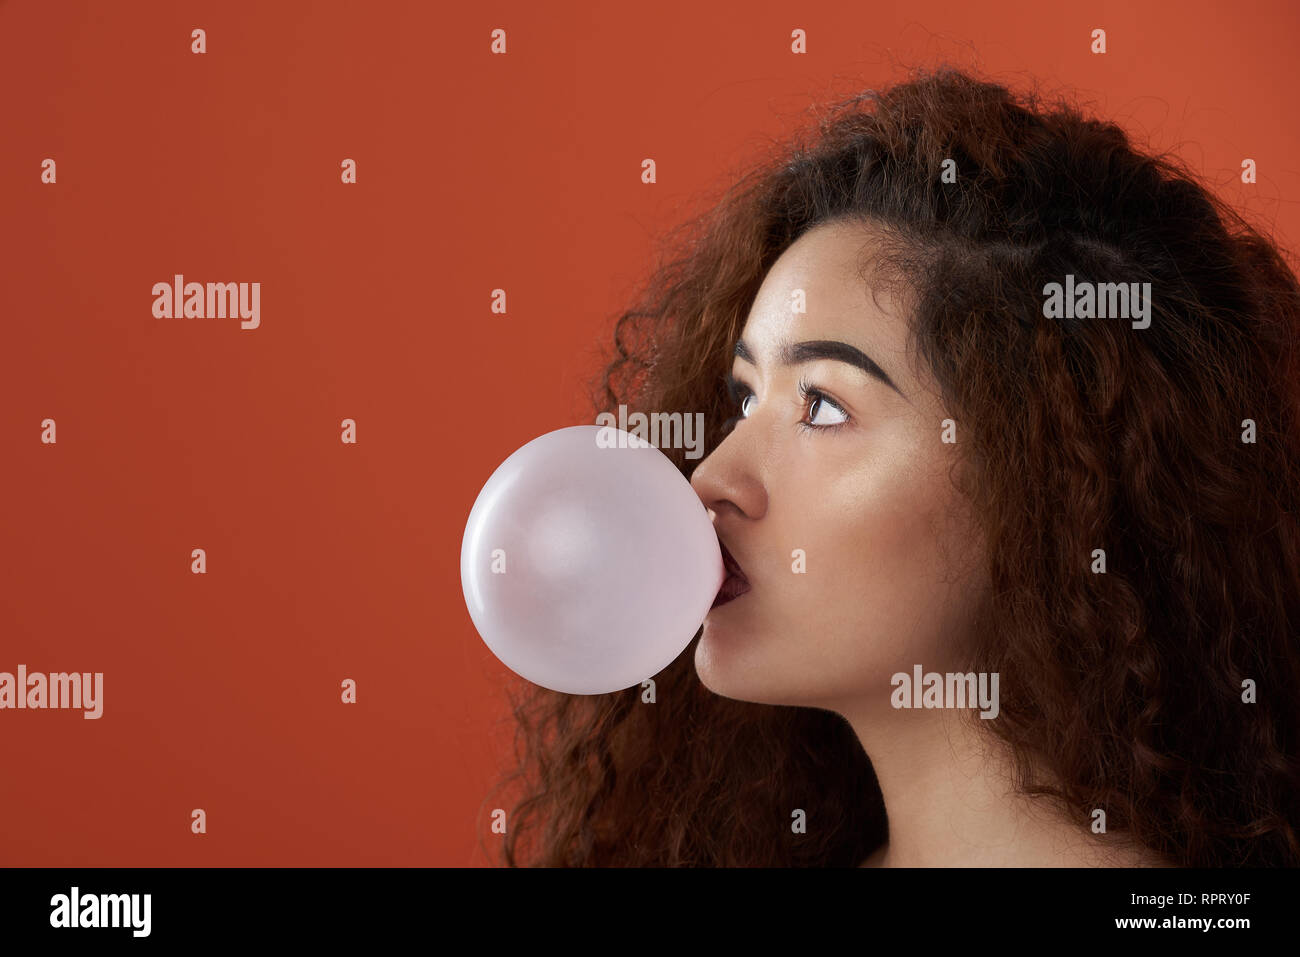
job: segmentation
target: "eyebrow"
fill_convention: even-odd
[[[846,343],[835,340],[816,340],[783,344],[778,357],[782,365],[791,365],[821,359],[828,359],[849,364],[882,382],[901,396],[902,392],[878,364],[862,351]],[[752,352],[742,339],[737,339],[734,356],[756,365]]]

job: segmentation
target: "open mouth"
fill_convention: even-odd
[[[719,542],[725,570],[726,576],[711,607],[716,608],[748,592],[751,587],[741,568],[724,544]]]

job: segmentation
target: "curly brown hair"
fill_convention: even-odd
[[[711,452],[734,410],[723,381],[736,339],[767,269],[799,236],[822,222],[851,221],[883,225],[894,238],[880,262],[906,286],[913,342],[963,428],[963,487],[986,534],[990,593],[976,625],[971,657],[1002,676],[1001,719],[975,723],[1006,741],[1015,759],[1017,788],[1047,798],[1082,829],[1102,807],[1108,828],[1182,866],[1297,865],[1300,821],[1300,368],[1300,285],[1277,248],[1171,156],[1144,154],[1115,124],[1091,119],[1064,97],[1021,92],[944,67],[837,103],[668,237],[638,305],[620,315],[594,407],[703,410]],[[607,695],[570,696],[523,683],[511,691],[518,766],[495,787],[522,786],[499,848],[502,864],[551,866],[855,866],[886,840],[887,820],[872,765],[847,720],[827,710],[750,704],[710,693],[694,673],[694,643],[656,678],[656,702],[645,704],[639,686]],[[1156,291],[1149,324],[1044,317],[1043,286],[1068,274],[1149,281]],[[798,835],[788,825],[795,806],[829,824]],[[1090,574],[1088,557],[1104,547],[1108,573]],[[687,477],[696,463],[665,449]],[[1242,701],[1248,678],[1259,700]]]

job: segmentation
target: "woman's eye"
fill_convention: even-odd
[[[804,414],[799,423],[802,428],[810,430],[819,429],[832,429],[849,421],[849,415],[838,403],[821,392],[812,384],[800,381],[797,392],[802,401]],[[727,376],[727,386],[732,398],[738,408],[738,414],[726,422],[725,429],[728,433],[736,424],[752,415],[757,403],[757,393],[733,377]]]
[[[847,416],[844,411],[823,396],[814,394],[808,411],[808,421],[810,425],[823,427],[836,425],[847,421]],[[823,412],[827,414],[819,421],[819,416],[823,416]]]

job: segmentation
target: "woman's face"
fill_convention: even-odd
[[[983,580],[979,541],[947,472],[957,462],[957,447],[944,441],[946,414],[931,380],[913,375],[906,360],[906,320],[882,292],[875,303],[858,272],[859,255],[873,237],[862,225],[827,224],[807,232],[777,260],[762,283],[744,326],[732,368],[743,418],[693,473],[692,484],[711,513],[719,538],[743,571],[751,589],[710,611],[694,658],[704,685],[725,697],[775,704],[887,707],[895,672],[952,670],[953,647],[967,626]],[[962,423],[947,431],[962,442]],[[871,372],[873,362],[895,387]],[[797,311],[800,289],[807,307]]]

